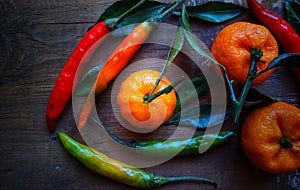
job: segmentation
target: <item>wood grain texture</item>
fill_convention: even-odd
[[[1,0],[0,5],[0,110],[0,150],[1,154],[0,167],[0,189],[134,189],[95,174],[87,169],[65,151],[54,133],[49,135],[45,121],[45,112],[50,93],[58,75],[69,56],[78,42],[85,33],[87,28],[93,24],[99,16],[114,0],[97,1],[91,0],[47,0],[43,1],[33,0]],[[246,157],[240,145],[239,137],[216,149],[199,156],[190,156],[175,158],[164,163],[147,169],[161,175],[193,175],[211,178],[217,181],[219,185],[218,189],[300,189],[300,171],[279,175],[267,174],[254,167]],[[269,80],[257,88],[263,92],[297,106],[300,106],[300,89],[291,70],[287,67],[276,70]],[[191,19],[193,29],[198,37],[210,48],[212,42],[218,31],[226,25],[241,20],[256,22],[251,13],[247,12],[239,17],[221,24],[213,24],[195,19]],[[71,104],[68,104],[58,123],[57,130],[66,132],[76,139],[83,142],[76,128]],[[145,45],[132,60],[133,61],[149,57],[165,58],[168,48]],[[104,95],[97,100],[98,105],[104,106],[99,112],[108,126],[118,126],[111,113],[110,100]],[[181,182],[163,186],[158,189],[214,189],[207,185],[196,183]],[[283,16],[283,1],[272,2],[264,0],[264,5]],[[112,131],[124,139],[142,138],[125,131],[124,129],[110,127]],[[145,136],[145,138],[164,138],[170,131],[166,128],[158,132]],[[224,124],[223,128],[238,131],[238,126],[229,121]],[[199,0],[184,2],[188,5],[198,4],[206,1]],[[175,24],[177,19],[171,16],[165,21]],[[244,1],[237,0],[236,2],[246,6]],[[246,108],[243,117],[250,111]],[[189,70],[191,75],[195,74],[193,70]],[[110,93],[110,86],[106,93]],[[183,63],[185,59],[179,60]]]

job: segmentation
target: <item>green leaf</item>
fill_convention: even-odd
[[[107,20],[108,19],[116,18],[121,15],[132,7],[140,1],[138,0],[133,0],[127,1],[121,0],[123,1],[118,1],[114,3],[107,8],[105,10],[101,15],[97,21],[97,23],[103,21]]]
[[[83,96],[89,94],[90,91],[92,87],[95,82],[99,72],[103,66],[102,64],[97,66],[96,66],[91,69],[83,75],[81,79],[79,81],[74,92],[74,95],[79,96]]]
[[[147,1],[139,8],[137,8],[137,11],[129,16],[123,19],[117,26],[117,28],[136,23],[140,23],[152,17],[152,16],[160,14],[168,5],[169,4],[165,4],[153,1]]]
[[[157,1],[146,1],[145,3],[138,7],[130,13],[121,21],[117,27],[123,27],[121,26],[142,22],[154,15],[161,13],[164,8],[168,6],[168,4],[159,2]],[[141,0],[125,0],[123,1],[118,1],[113,4],[110,6],[105,10],[97,21],[97,23],[109,19],[113,19],[118,17],[135,5]]]
[[[248,92],[246,97],[246,101],[251,102],[268,102],[273,103],[277,101],[278,101],[278,99],[273,97],[271,97],[258,91],[258,90],[252,87],[251,86]],[[240,94],[242,92],[244,85],[245,84],[237,84],[237,94]]]
[[[297,67],[300,68],[300,53],[287,53],[278,56],[270,62],[270,63],[267,68],[267,70],[269,70],[276,67],[283,66]]]
[[[224,121],[223,119],[224,113],[220,111],[213,114],[211,114],[211,105],[209,104],[201,104],[200,107],[200,114],[198,113],[199,109],[199,105],[194,105],[180,112],[175,115],[164,124],[167,125],[179,125],[185,126],[196,127],[200,129],[203,129],[221,124],[226,120],[227,120],[231,117],[232,113],[232,108],[228,108],[226,111]],[[210,120],[210,124],[209,126],[209,122]]]
[[[285,3],[287,18],[287,20],[289,23],[300,36],[300,3],[295,1],[287,0]]]
[[[212,2],[208,2],[200,5],[194,6],[186,7],[188,14],[188,16],[197,18],[211,22],[216,23],[220,23],[236,17],[245,12],[247,9],[241,6],[235,4],[223,2],[213,1]],[[173,14],[178,15],[182,14],[180,13],[182,12],[178,10],[173,12]]]
[[[150,98],[153,94],[154,91],[157,87],[165,73],[169,65],[171,65],[178,54],[181,50],[183,46],[184,42],[184,32],[182,28],[181,27],[177,27],[177,29],[173,39],[171,47],[168,53],[168,56],[159,77],[158,78],[155,83],[154,86],[150,92],[148,97]],[[178,25],[182,25],[181,22],[181,18],[178,23]]]
[[[177,56],[178,54],[181,50],[183,46],[184,42],[184,32],[182,28],[178,27],[175,35],[173,41],[171,49],[169,52],[167,60],[167,66],[169,66],[174,60]],[[181,21],[178,22],[181,23]]]
[[[300,54],[298,53],[285,53],[287,54],[282,54],[273,59],[265,70],[262,71],[255,76],[256,77],[274,68],[283,66],[296,67],[300,68]]]
[[[198,76],[200,77],[195,77],[190,80],[192,81],[185,82],[185,83],[180,86],[176,92],[177,94],[177,101],[176,106],[173,113],[174,114],[178,113],[184,106],[191,102],[196,100],[199,97],[203,95],[209,91],[209,87],[205,77],[203,76]],[[190,82],[194,85],[194,88],[191,88]],[[180,98],[179,99],[178,94],[180,94]],[[196,90],[196,93],[193,92]]]
[[[186,37],[189,43],[198,54],[211,61],[217,65],[223,68],[223,70],[225,70],[224,66],[220,65],[216,60],[202,49],[199,44],[196,40],[192,33],[191,27],[189,21],[188,14],[185,8],[183,6],[183,12],[182,10],[183,17],[182,15],[183,21],[183,26],[185,34]]]
[[[236,101],[235,96],[234,90],[232,85],[231,81],[230,81],[226,71],[226,68],[215,60],[209,53],[207,53],[203,50],[198,42],[192,33],[192,32],[188,19],[188,13],[185,11],[181,12],[186,15],[183,18],[185,19],[183,23],[185,24],[183,26],[185,30],[185,35],[187,39],[187,40],[193,49],[200,55],[210,61],[215,65],[219,67],[223,72],[223,75],[226,82],[229,88],[230,94],[230,96],[234,103]],[[186,9],[184,8],[183,6],[183,9]]]
[[[174,37],[171,49],[169,52],[167,60],[167,65],[165,66],[169,66],[174,60],[178,54],[181,50],[183,46],[185,38],[184,35],[184,31],[182,27],[183,25],[183,18],[179,19],[178,26],[176,33]],[[184,8],[184,5],[183,6]]]
[[[252,87],[251,86],[248,92],[246,97],[246,101],[253,102],[253,101],[266,102],[274,103],[275,102],[279,100],[273,97],[268,96],[260,92],[254,88]]]
[[[191,27],[189,21],[188,13],[185,6],[183,5],[181,12],[182,27],[189,32],[193,31],[191,29]]]
[[[113,36],[125,36],[129,34],[136,26],[138,24],[156,15],[158,15],[163,12],[164,9],[169,6],[169,4],[165,4],[154,1],[146,1],[144,4],[139,7],[131,14],[123,19],[115,28],[120,30],[114,30],[112,33]]]

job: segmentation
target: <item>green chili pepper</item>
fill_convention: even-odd
[[[185,139],[169,140],[136,140],[128,142],[121,139],[112,133],[100,123],[93,118],[91,119],[99,126],[113,139],[117,142],[128,147],[135,148],[138,153],[147,154],[157,156],[163,156],[172,155],[181,156],[186,155],[199,154],[199,147],[203,145],[205,146],[210,144],[213,141],[211,145],[208,150],[212,149],[226,142],[236,134],[231,131],[222,131],[218,133],[206,134],[202,135],[198,135],[194,137]]]
[[[130,142],[136,146],[133,147],[139,150],[139,151],[147,154],[164,156],[165,155],[172,155],[177,153],[178,152],[177,156],[190,155],[195,154],[199,154],[199,147],[203,145],[204,146],[209,145],[210,141],[214,141],[208,149],[209,150],[214,148],[221,144],[225,143],[227,141],[233,136],[234,136],[234,133],[230,131],[222,131],[219,133],[208,134],[202,135],[198,135],[194,137],[186,139],[174,140],[152,140],[134,141]]]
[[[216,188],[216,184],[214,181],[204,178],[195,177],[191,176],[169,177],[165,177],[154,174],[154,173],[142,170],[110,158],[104,154],[97,151],[85,145],[81,144],[62,132],[58,132],[58,135],[65,149],[81,162],[88,168],[97,173],[119,182],[125,184],[136,187],[145,187],[143,188],[152,187],[157,187],[169,182],[182,181],[199,181],[208,183],[214,185]]]

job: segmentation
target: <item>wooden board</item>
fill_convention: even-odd
[[[134,189],[98,175],[87,169],[64,150],[55,133],[49,135],[45,121],[45,112],[49,96],[56,79],[69,56],[76,45],[85,33],[87,28],[93,24],[104,10],[115,1],[111,0],[97,1],[88,0],[82,1],[67,0],[57,1],[46,0],[14,1],[2,0],[0,4],[0,94],[0,150],[1,154],[0,169],[0,189]],[[219,184],[218,189],[300,189],[300,171],[276,175],[263,172],[252,165],[242,150],[238,136],[223,146],[199,156],[190,156],[174,158],[164,163],[145,169],[161,175],[192,175],[206,177],[216,180]],[[269,80],[258,88],[267,95],[278,97],[284,101],[299,107],[300,101],[300,88],[292,71],[288,68],[281,68],[276,70]],[[210,49],[213,40],[219,30],[226,25],[238,21],[257,22],[248,11],[237,18],[220,24],[213,24],[195,19],[191,19],[193,31]],[[57,126],[57,131],[62,131],[67,133],[77,140],[82,140],[75,124],[71,103],[69,103],[62,115]],[[156,49],[150,46],[144,46],[133,59],[149,57],[165,58],[167,52],[166,48]],[[207,185],[196,183],[181,182],[163,186],[158,189],[214,189]],[[262,1],[267,7],[284,16],[283,1],[266,1]],[[224,124],[224,129],[231,129],[238,132],[240,128],[229,121]],[[126,136],[123,132],[110,129],[121,137],[130,139],[135,136]],[[176,24],[176,17],[167,17],[166,22]],[[188,5],[205,2],[205,0],[184,2]],[[112,118],[111,112],[101,112],[103,117]],[[236,1],[236,3],[246,6],[245,1]],[[164,132],[157,134],[157,138],[164,137]]]

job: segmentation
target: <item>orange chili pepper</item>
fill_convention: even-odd
[[[155,28],[155,24],[154,24],[147,21],[140,24],[136,27],[134,29],[122,42],[116,49],[112,54],[112,55],[108,60],[107,62],[100,71],[98,75],[98,78],[96,84],[96,94],[99,94],[103,92],[106,88],[109,82],[118,75],[121,70],[126,66],[129,61],[134,55],[144,42],[147,40],[151,33]]]

